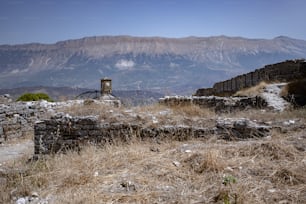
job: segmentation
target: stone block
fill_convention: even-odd
[[[218,119],[216,122],[216,127],[215,134],[219,135],[224,139],[234,140],[237,139],[243,139],[261,137],[265,137],[270,135],[271,131],[272,128],[270,126],[262,125],[256,123],[248,119],[242,118],[227,118],[223,119]]]

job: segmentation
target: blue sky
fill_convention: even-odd
[[[306,0],[98,0],[0,0],[0,44],[15,44],[36,42],[45,43],[54,43],[61,40],[81,38],[88,36],[113,35],[150,36],[173,37],[201,36],[202,37],[223,35],[232,36],[238,36],[250,38],[263,38],[270,39],[281,35],[306,40]]]

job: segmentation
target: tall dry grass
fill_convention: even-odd
[[[250,87],[251,88],[246,88],[236,92],[234,95],[235,96],[246,96],[250,97],[257,96],[261,93],[262,93],[264,89],[267,85],[267,83],[265,82],[260,82],[258,85]]]
[[[285,133],[274,131],[271,137],[244,141],[229,141],[219,140],[212,135],[202,139],[190,139],[186,141],[176,141],[166,140],[161,143],[134,140],[127,144],[119,142],[101,147],[93,145],[84,147],[80,152],[70,152],[48,156],[36,161],[27,162],[28,156],[8,164],[0,174],[0,203],[10,203],[14,197],[28,196],[35,190],[41,198],[47,198],[51,204],[68,203],[228,203],[306,203],[306,142],[305,129],[301,128]],[[184,124],[209,126],[214,122],[215,118],[220,116],[206,109],[201,109],[196,106],[174,107],[170,108],[158,105],[125,109],[91,104],[86,106],[74,106],[64,110],[72,115],[98,115],[102,120],[132,122],[138,121],[145,125]],[[252,111],[221,115],[221,117],[245,117],[264,122],[293,119],[305,122],[306,109],[300,109],[281,113],[273,112]]]
[[[303,130],[292,135],[282,134],[276,132],[268,139],[231,142],[220,140],[192,140],[181,142],[168,140],[161,144],[135,141],[129,144],[107,145],[103,147],[88,146],[79,152],[71,152],[50,156],[40,160],[27,163],[23,161],[16,162],[11,164],[10,169],[24,169],[23,173],[17,172],[7,175],[8,182],[6,186],[1,186],[0,195],[1,203],[10,203],[12,191],[15,197],[28,195],[33,191],[37,191],[41,197],[48,197],[50,203],[181,203],[224,203],[228,200],[232,203],[306,203],[306,179],[305,172],[306,168],[305,151],[298,150],[293,144],[305,136]],[[229,178],[234,178],[235,182],[224,183]]]

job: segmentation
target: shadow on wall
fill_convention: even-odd
[[[290,100],[295,100],[293,101],[296,105],[301,106],[305,106],[306,104],[306,79],[302,79],[304,80],[300,80],[292,82],[287,85],[285,89],[286,89],[285,92],[287,93],[283,94],[289,97],[286,97]],[[293,98],[289,96],[294,96]]]

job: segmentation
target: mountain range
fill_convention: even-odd
[[[116,36],[102,36],[98,37],[87,37],[80,39],[62,41],[54,44],[42,44],[36,43],[17,45],[0,45],[0,89],[8,88],[38,86],[74,87],[98,89],[101,78],[107,77],[113,79],[113,90],[147,90],[161,92],[167,94],[180,94],[191,93],[200,87],[209,87],[215,82],[226,79],[242,73],[248,72],[265,65],[291,59],[306,58],[306,41],[282,36],[271,39],[250,39],[239,37],[218,36],[214,37],[197,37],[175,38]]]

